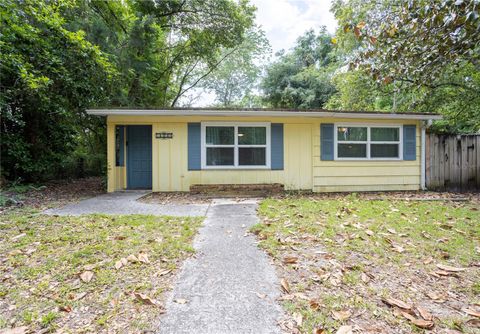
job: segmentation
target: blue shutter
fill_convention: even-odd
[[[403,160],[412,160],[412,161],[416,160],[416,125],[404,125],[403,128]]]
[[[321,142],[321,160],[327,161],[330,160],[334,160],[334,125],[332,124],[321,124],[320,132]]]
[[[201,170],[201,123],[188,123],[188,170]]]
[[[284,146],[283,123],[272,123],[271,126],[271,170],[284,170]]]

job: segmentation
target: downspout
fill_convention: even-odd
[[[421,190],[426,190],[426,128],[427,128],[432,125],[432,120],[428,120],[427,122],[423,121],[422,123],[421,130]]]

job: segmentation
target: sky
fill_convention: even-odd
[[[330,11],[331,0],[250,0],[251,3],[257,7],[256,18],[256,23],[265,31],[266,35],[270,42],[273,56],[278,51],[282,49],[288,50],[294,46],[296,39],[309,29],[313,29],[318,30],[319,27],[325,26],[329,32],[334,33],[337,26],[334,16]],[[197,95],[198,99],[194,103],[195,106],[207,106],[212,104],[215,99],[215,94],[201,90],[194,90],[193,95]]]
[[[293,46],[296,39],[306,31],[312,28],[317,29],[322,25],[326,26],[329,32],[334,33],[337,25],[334,17],[330,10],[331,0],[250,0],[257,8],[256,23],[261,26],[266,33],[272,47],[274,53],[282,49],[287,50]]]

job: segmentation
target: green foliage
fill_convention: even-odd
[[[339,23],[339,28],[336,35],[337,43],[337,55],[351,66],[348,73],[337,73],[334,82],[338,92],[329,102],[329,107],[344,109],[360,108],[366,110],[440,112],[446,119],[435,124],[434,129],[439,132],[467,133],[480,132],[480,84],[479,80],[480,40],[480,20],[478,14],[478,1],[440,1],[424,0],[399,2],[392,0],[379,1],[339,0],[334,2],[332,9]]]
[[[317,34],[312,30],[307,32],[297,40],[296,46],[290,52],[286,53],[283,51],[277,54],[278,60],[269,66],[265,77],[262,83],[263,91],[265,95],[265,101],[273,107],[296,108],[322,108],[335,91],[335,89],[331,82],[332,71],[335,67],[332,49],[331,37],[324,28]]]
[[[0,79],[4,88],[1,93],[0,102],[2,113],[2,174],[12,179],[21,176],[32,181],[53,174],[66,155],[74,149],[76,129],[89,121],[83,110],[93,103],[105,101],[111,84],[115,79],[116,71],[104,53],[85,39],[85,33],[81,31],[73,32],[66,29],[64,20],[60,11],[71,6],[71,2],[61,2],[57,4],[32,1],[19,2],[5,1],[0,6],[2,21],[2,50],[0,57],[2,68]]]
[[[244,42],[232,49],[226,49],[222,53],[226,59],[203,81],[202,87],[215,93],[217,103],[223,107],[245,105],[250,107],[255,106],[259,106],[259,101],[256,101],[253,95],[256,88],[263,68],[262,64],[266,59],[267,55],[270,51],[270,46],[263,30],[258,27],[255,27],[246,33]]]
[[[1,27],[2,35],[0,60],[1,64],[0,79],[3,88],[0,95],[2,137],[1,150],[2,176],[11,180],[21,178],[31,181],[67,176],[77,176],[105,172],[105,129],[103,120],[85,115],[85,109],[105,105],[128,106],[176,106],[186,92],[194,87],[221,63],[223,51],[242,43],[245,33],[253,24],[254,7],[246,1],[221,0],[155,1],[98,1],[60,0],[54,2],[5,0],[0,5]]]

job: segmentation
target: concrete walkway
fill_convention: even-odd
[[[44,211],[45,214],[56,215],[77,215],[98,213],[107,214],[133,214],[156,215],[179,216],[205,216],[208,208],[210,204],[155,204],[143,203],[136,200],[148,193],[147,191],[130,191],[128,192],[115,192],[102,195],[81,201],[77,203],[72,203],[60,208],[50,209]]]
[[[255,201],[238,202],[215,200],[207,212],[207,217],[195,240],[194,245],[197,251],[196,256],[186,261],[178,277],[175,288],[166,304],[166,313],[160,320],[160,333],[281,333],[276,322],[282,318],[282,309],[275,300],[280,294],[277,276],[265,253],[258,249],[253,236],[245,234],[249,227],[257,222]],[[177,303],[179,299],[186,299],[187,303]]]

